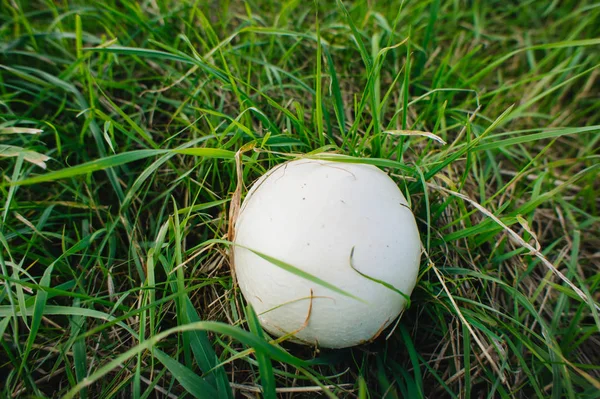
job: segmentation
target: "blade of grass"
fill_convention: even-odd
[[[317,37],[316,56],[315,90],[315,113],[317,136],[321,146],[325,145],[324,136],[325,133],[323,127],[323,113],[322,82],[322,75],[321,71],[322,67],[322,53],[320,32],[319,25],[318,7],[317,7],[315,24]]]
[[[256,349],[256,357],[259,367],[263,398],[268,399],[277,399],[275,379],[273,373],[273,369],[270,357],[262,351]],[[247,305],[245,309],[248,325],[251,332],[261,339],[265,339],[265,336],[257,316],[253,309],[250,305]]]
[[[253,334],[232,326],[226,324],[215,322],[198,322],[176,327],[167,330],[152,337],[119,355],[98,369],[85,380],[74,387],[63,397],[66,399],[70,399],[76,396],[82,388],[89,386],[119,366],[132,357],[143,351],[148,350],[170,335],[177,333],[182,333],[187,331],[202,330],[209,331],[230,336],[249,346],[263,351],[273,358],[280,361],[285,362],[298,367],[302,367],[307,365],[304,361],[280,349],[265,342]]]
[[[190,331],[190,344],[196,361],[201,370],[205,373],[207,381],[213,380],[216,384],[217,397],[222,398],[233,398],[226,373],[223,367],[215,368],[218,362],[217,356],[208,338],[206,332],[200,330]],[[188,319],[191,323],[195,323],[201,321],[190,299],[187,295],[185,298],[186,306],[186,311]]]
[[[75,340],[72,345],[73,355],[73,361],[77,382],[83,381],[87,375],[87,362],[85,340]],[[71,331],[71,340],[77,337],[84,326],[85,319],[80,315],[70,317]],[[85,388],[81,390],[80,395],[82,399],[87,398],[88,394],[87,389]],[[77,297],[73,303],[73,307],[80,307],[80,301]]]
[[[159,349],[154,349],[154,356],[169,370],[172,375],[186,390],[189,393],[197,399],[210,399],[217,398],[217,392],[213,386],[197,375],[191,370],[169,356]],[[66,397],[70,397],[68,393]]]
[[[4,182],[0,186],[13,185],[28,185],[68,178],[76,176],[106,169],[133,162],[153,156],[171,153],[221,159],[234,159],[235,153],[227,150],[208,148],[190,148],[186,149],[164,150],[155,150],[151,149],[147,150],[137,150],[110,156],[97,160],[88,162],[83,164],[38,176],[33,177],[17,181],[9,184]]]

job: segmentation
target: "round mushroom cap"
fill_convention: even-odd
[[[291,334],[296,342],[332,348],[348,347],[372,340],[400,314],[416,283],[420,260],[421,244],[415,220],[404,196],[391,178],[378,168],[370,165],[310,159],[302,159],[285,163],[272,169],[255,183],[244,200],[235,227],[234,259],[236,276],[243,295],[255,310],[263,327],[274,336]],[[360,299],[349,297],[284,269],[258,255],[254,251],[269,256],[314,276]]]

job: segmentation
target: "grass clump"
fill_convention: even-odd
[[[534,397],[596,398],[600,390],[599,245],[599,121],[600,7],[588,1],[522,2],[404,1],[400,7],[372,2],[203,2],[107,0],[50,2],[2,1],[0,11],[0,271],[1,397],[232,397],[236,395],[275,397]],[[408,196],[419,223],[426,254],[410,307],[391,336],[364,347],[316,353],[289,343],[271,344],[232,283],[226,250],[228,211],[240,180],[246,187],[269,168],[293,156],[314,151],[335,151],[387,169]]]

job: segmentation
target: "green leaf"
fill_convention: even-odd
[[[416,349],[414,343],[406,328],[404,325],[400,325],[399,328],[405,348],[407,349],[412,366],[414,377],[413,381],[415,386],[414,387],[418,394],[410,397],[425,397],[425,391],[424,391],[422,375],[421,370],[421,365],[419,361],[417,347]]]
[[[203,373],[207,373],[211,370],[213,371],[205,377],[207,381],[212,381],[216,386],[219,398],[232,398],[232,392],[230,388],[227,375],[223,367],[215,368],[218,363],[218,359],[213,347],[208,338],[206,332],[198,330],[188,332],[190,335],[190,345],[196,361]],[[200,319],[190,299],[186,295],[185,299],[186,303],[186,311],[189,322],[199,322]]]
[[[213,386],[197,375],[191,370],[169,356],[159,349],[154,348],[154,355],[170,372],[175,379],[191,394],[196,398],[201,399],[205,398],[210,399],[218,398],[217,392]]]
[[[83,381],[87,375],[87,367],[86,344],[85,340],[81,339],[78,339],[73,342],[72,348],[73,354],[73,362],[75,369],[75,374],[78,382]],[[71,333],[71,339],[76,339],[85,323],[85,318],[80,315],[70,317]],[[80,395],[82,399],[86,398],[88,394],[87,389],[83,389]],[[73,307],[80,307],[80,301],[77,297],[74,301]]]
[[[11,319],[7,316],[0,320],[0,336],[3,336],[6,329]]]
[[[352,31],[352,36],[356,45],[358,46],[359,52],[364,63],[366,67],[367,73],[370,73],[372,66],[372,61],[369,52],[367,51],[361,36],[348,11],[341,0],[336,0],[339,9],[340,9]]]
[[[538,133],[528,134],[523,134],[503,140],[498,140],[499,135],[490,136],[483,140],[482,143],[473,148],[474,151],[482,151],[511,146],[552,138],[568,135],[573,135],[596,132],[600,131],[600,125],[593,125],[595,126],[570,127],[546,130]]]
[[[22,360],[19,369],[19,375],[26,366],[29,354],[36,340],[38,331],[44,314],[48,293],[42,288],[50,286],[50,279],[54,265],[50,265],[45,271],[40,282],[41,289],[38,290],[33,308],[32,317],[29,334],[24,352],[22,355]]]
[[[288,353],[281,349],[269,344],[262,339],[251,333],[224,323],[205,321],[207,322],[197,322],[175,327],[153,336],[114,358],[114,359],[99,368],[85,380],[73,387],[64,397],[64,399],[70,399],[75,397],[83,388],[92,384],[115,369],[119,367],[132,357],[155,346],[161,341],[171,335],[177,333],[182,333],[187,331],[204,330],[227,335],[255,349],[262,350],[274,359],[298,367],[305,367],[311,364]],[[184,367],[180,363],[179,366]]]
[[[406,308],[410,307],[411,301],[409,296],[389,283],[386,282],[367,275],[363,273],[354,266],[353,261],[353,256],[355,251],[355,247],[352,247],[349,259],[349,263],[351,268],[359,274],[367,279],[379,284],[392,291],[398,294],[405,299],[406,303]]]
[[[83,164],[38,176],[10,183],[10,185],[28,185],[73,177],[80,175],[102,170],[133,162],[153,156],[169,153],[198,156],[209,158],[234,159],[235,152],[220,149],[206,148],[187,148],[183,149],[165,150],[156,149],[136,150],[106,157],[96,160],[84,163]],[[9,185],[8,183],[3,183],[2,186]]]
[[[593,38],[595,39],[570,40],[552,43],[548,43],[530,46],[515,50],[505,55],[490,63],[474,75],[464,83],[465,87],[478,80],[509,59],[520,53],[533,50],[556,49],[576,47],[595,46],[600,44],[600,38]]]
[[[30,352],[35,342],[42,318],[46,314],[46,304],[48,293],[44,288],[50,286],[50,279],[55,265],[60,261],[70,256],[88,248],[91,242],[104,233],[104,230],[99,230],[85,237],[67,250],[51,264],[46,269],[40,281],[38,290],[34,304],[33,309],[29,335],[25,350],[22,356],[22,362],[18,373],[25,367]]]
[[[249,248],[245,248],[258,256],[279,267],[284,270],[322,286],[342,295],[356,300],[365,303],[365,300],[360,298],[329,283],[315,276],[287,263],[255,250]]]
[[[334,110],[340,131],[343,137],[345,137],[347,132],[345,118],[345,108],[342,96],[342,92],[340,88],[339,82],[332,57],[329,50],[325,45],[322,48],[327,60],[327,65],[331,79],[331,87],[330,89],[333,95],[334,99]]]
[[[260,377],[261,381],[263,398],[268,399],[277,399],[276,386],[271,359],[265,352],[257,349],[256,352],[256,356],[259,366]],[[257,316],[250,304],[246,306],[246,315],[250,331],[260,338],[265,339],[265,336]]]

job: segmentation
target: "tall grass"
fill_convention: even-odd
[[[338,2],[263,1],[235,2],[167,1],[4,1],[0,3],[0,383],[1,397],[257,397],[508,397],[597,398],[600,391],[600,258],[599,113],[600,6],[587,1],[470,2],[466,1]],[[331,151],[346,155],[336,160],[370,163],[388,171],[409,199],[419,225],[425,253],[411,304],[398,324],[370,345],[334,351],[303,347],[267,336],[232,281],[227,238],[229,210],[264,171],[290,158],[304,155],[326,157]]]

